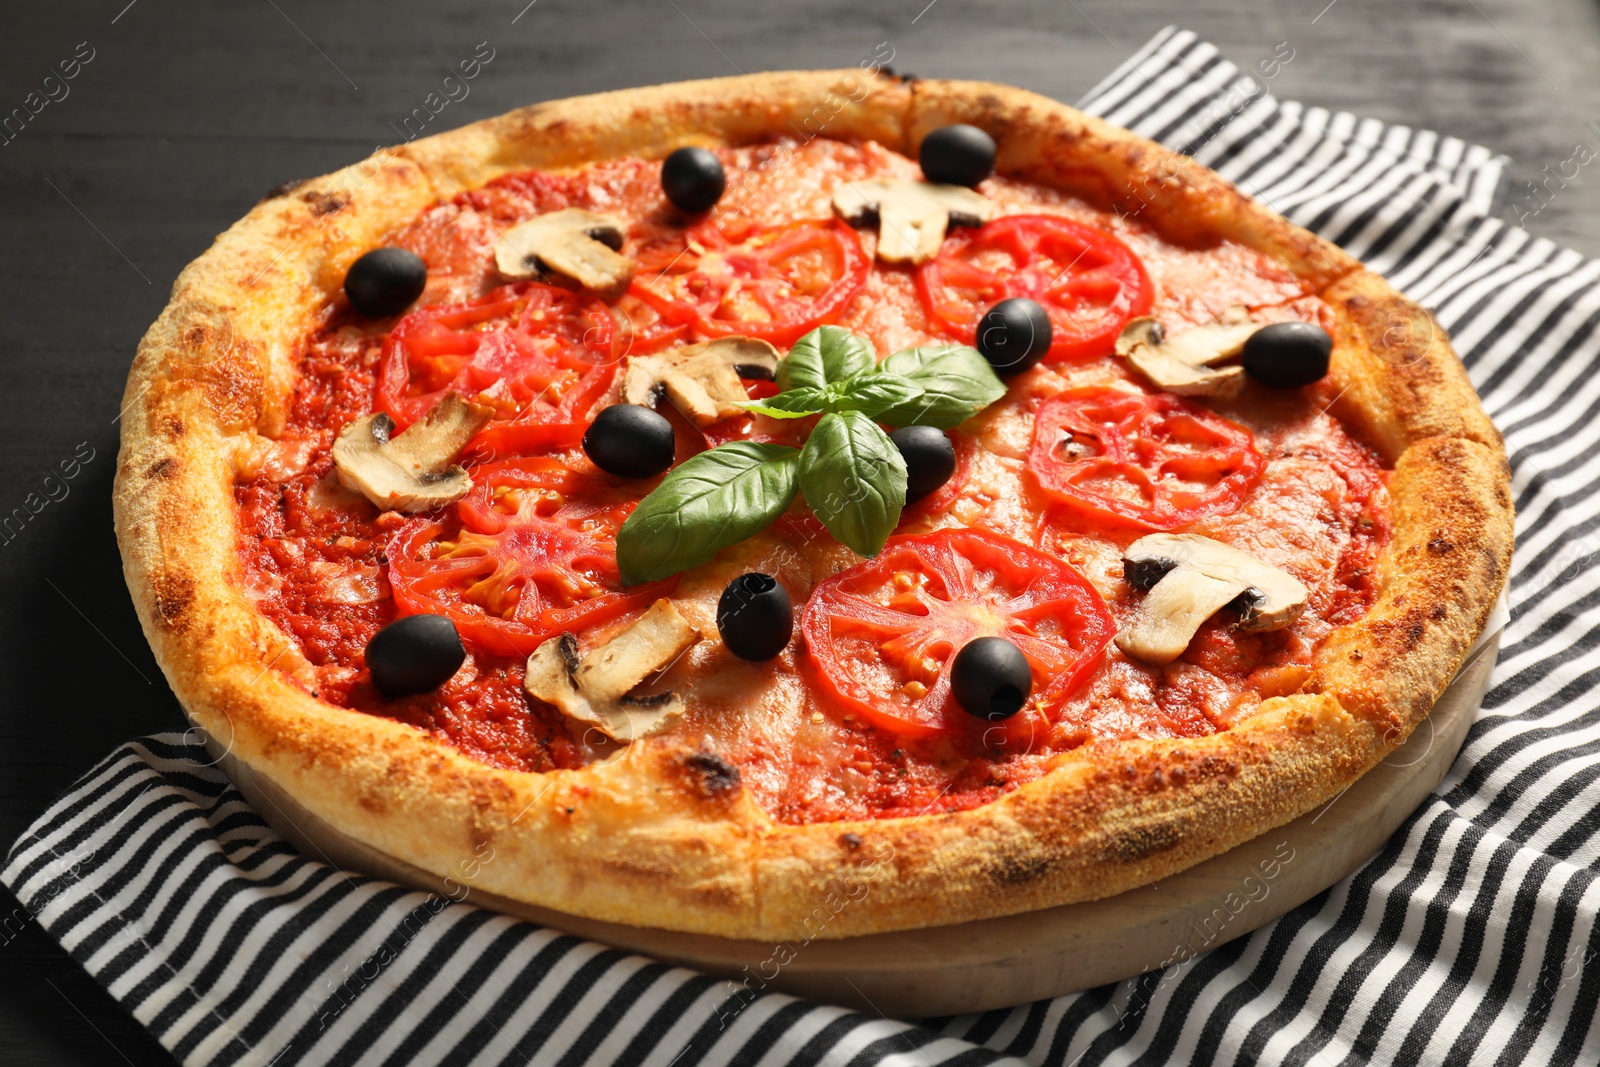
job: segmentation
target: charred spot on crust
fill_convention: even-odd
[[[510,117],[516,127],[509,135],[514,139],[530,138],[536,140],[556,135],[567,125],[566,120],[558,119],[548,124],[541,124],[540,118],[549,112],[550,108],[549,104],[533,104],[510,113]]]
[[[173,632],[180,632],[188,626],[187,611],[195,599],[194,583],[190,578],[180,576],[160,575],[154,579],[155,603],[157,617],[163,628]]]
[[[994,862],[986,867],[985,872],[991,880],[1006,885],[1024,885],[1046,875],[1054,865],[1052,858],[1045,853],[1033,852],[1025,855],[1005,854],[996,857]]]
[[[213,330],[206,323],[194,323],[185,328],[181,336],[182,343],[185,348],[193,350],[199,350],[204,349],[214,336]]]
[[[314,216],[320,217],[337,212],[349,204],[350,198],[348,194],[340,193],[330,193],[319,190],[309,190],[298,197],[309,206]]]
[[[722,799],[738,791],[741,785],[741,777],[737,768],[714,753],[702,751],[691,754],[684,759],[684,767],[689,773],[689,778],[699,794],[706,799]]]
[[[1436,554],[1447,554],[1453,550],[1455,546],[1451,541],[1443,537],[1434,537],[1428,541],[1427,547],[1432,552]]]
[[[157,480],[163,480],[173,477],[178,472],[179,464],[174,457],[167,457],[157,461],[149,467],[146,473],[149,478]]]
[[[1212,778],[1224,781],[1231,780],[1239,774],[1241,769],[1239,763],[1234,760],[1214,755],[1206,755],[1199,760],[1195,769],[1196,773],[1204,777]]]
[[[282,182],[270,189],[262,199],[263,202],[268,201],[286,196],[305,184],[311,179],[295,179]]]
[[[1108,838],[1119,856],[1132,863],[1159,852],[1165,851],[1177,845],[1183,837],[1177,828],[1169,824],[1150,824],[1108,833]]]
[[[862,838],[858,834],[851,832],[846,832],[840,836],[839,841],[848,850],[854,851],[860,848],[863,843]]]

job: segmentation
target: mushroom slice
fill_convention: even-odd
[[[669,599],[658,600],[635,622],[586,655],[573,673],[573,680],[580,692],[593,702],[609,703],[620,700],[649,675],[667,666],[700,639],[700,634],[678,611]]]
[[[703,428],[744,411],[740,405],[749,399],[740,377],[770,379],[775,375],[779,355],[775,347],[767,341],[751,337],[735,336],[681,347],[654,355],[629,357],[621,392],[623,402],[655,407],[663,394],[697,426]]]
[[[1247,311],[1240,307],[1229,309],[1213,323],[1168,335],[1159,321],[1149,317],[1134,318],[1126,325],[1116,344],[1116,352],[1160,389],[1180,395],[1230,398],[1239,395],[1245,385],[1245,370],[1239,365],[1217,367],[1219,363],[1239,356],[1246,341],[1262,324],[1249,321]]]
[[[1237,628],[1249,632],[1280,629],[1292,623],[1305,610],[1308,593],[1304,585],[1284,570],[1265,564],[1246,553],[1212,539],[1192,534],[1154,534],[1139,539],[1123,554],[1124,574],[1131,585],[1149,591],[1132,623],[1116,636],[1117,645],[1129,656],[1154,665],[1165,665],[1183,654],[1197,630],[1216,611],[1230,604],[1240,612]]]
[[[877,221],[879,232],[876,257],[886,263],[922,263],[937,255],[949,225],[978,225],[994,217],[994,204],[967,187],[902,179],[882,179],[843,183],[833,194],[833,205],[838,215],[853,225],[862,226]]]
[[[634,262],[619,254],[623,240],[623,227],[617,220],[580,209],[569,208],[538,216],[505,230],[495,247],[496,263],[501,274],[510,279],[532,278],[542,273],[556,273],[576,281],[585,288],[600,292],[616,292],[626,287],[634,272]]]
[[[458,394],[449,393],[429,410],[425,416],[397,436],[392,436],[396,424],[390,416],[379,411],[345,426],[333,445],[333,456],[339,481],[383,509],[414,513],[431,510],[461,499],[473,485],[469,474],[453,462],[472,437],[489,421],[493,409],[464,401]]]
[[[699,632],[682,617],[670,600],[660,598],[638,620],[580,659],[577,641],[570,632],[543,642],[528,659],[525,677],[525,691],[572,718],[592,725],[613,739],[626,742],[657,732],[683,713],[683,699],[671,691],[641,697],[630,692],[645,678],[669,665],[700,638]]]

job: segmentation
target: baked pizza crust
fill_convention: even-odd
[[[1504,450],[1447,339],[1431,318],[1337,248],[1294,226],[1188,159],[1045,98],[999,85],[893,78],[849,71],[766,74],[616,92],[539,105],[381,153],[342,171],[276,191],[179,276],[169,305],[142,341],[127,384],[114,513],[128,584],[158,661],[190,717],[234,765],[294,797],[336,832],[463,887],[602,921],[745,939],[833,938],[974,920],[1111,895],[1190,867],[1326,802],[1403,741],[1426,714],[1483,628],[1509,571],[1513,515]],[[234,473],[263,440],[281,432],[299,340],[314,328],[352,260],[430,205],[512,170],[569,167],[625,154],[656,158],[683,144],[736,145],[775,133],[873,139],[908,155],[931,128],[972,121],[997,135],[1000,173],[1058,187],[1145,219],[1174,240],[1224,236],[1265,253],[1321,294],[1334,313],[1336,410],[1393,462],[1394,537],[1379,562],[1380,592],[1370,612],[1323,643],[1303,692],[1269,700],[1236,727],[1204,738],[1092,743],[1058,757],[1047,774],[978,809],[920,817],[804,825],[778,824],[754,803],[734,767],[684,741],[633,745],[612,763],[544,774],[491,769],[412,727],[320,702],[289,679],[300,657],[291,641],[246,599],[235,524]],[[817,930],[807,920],[831,893],[851,901]]]

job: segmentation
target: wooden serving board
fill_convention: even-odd
[[[1427,718],[1395,752],[1326,806],[1168,879],[1106,899],[950,926],[801,944],[743,941],[605,923],[551,911],[475,890],[469,901],[584,937],[720,976],[753,992],[778,991],[892,1016],[927,1017],[1001,1008],[1081,990],[1178,964],[1271,922],[1364,865],[1441,781],[1463,744],[1485,691],[1499,645],[1498,631],[1477,646]],[[218,762],[268,823],[306,855],[363,873],[444,893],[442,879],[337,832],[243,762],[219,752]]]

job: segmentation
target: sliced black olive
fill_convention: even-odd
[[[771,575],[751,571],[730,582],[719,599],[716,618],[719,631],[725,645],[735,655],[745,660],[760,661],[773,658],[787,646],[792,633],[793,609],[789,594]]]
[[[1048,314],[1041,304],[1029,298],[1020,297],[1003,300],[991,307],[979,321],[976,332],[976,347],[1001,377],[1014,376],[1034,366],[1050,349],[1053,338],[1053,328]]]
[[[423,614],[402,618],[380,629],[369,642],[365,651],[365,660],[376,688],[386,697],[395,698],[434,690],[454,675],[464,661],[466,653],[454,623],[445,616]]]
[[[608,473],[627,478],[643,478],[655,476],[670,467],[674,458],[675,443],[673,427],[666,418],[645,406],[628,404],[614,404],[602,410],[587,429],[582,441],[584,451],[595,465]]]
[[[686,213],[695,214],[706,211],[718,202],[726,187],[726,176],[720,161],[712,152],[700,147],[684,147],[674,151],[664,161],[661,174],[661,182],[664,193],[673,204]]]
[[[1330,335],[1318,325],[1305,322],[1287,322],[1264,326],[1249,337],[1242,348],[1242,359],[1246,372],[1255,379],[1269,386],[1282,387],[1304,386],[1321,379],[1328,373],[1332,343]]]
[[[996,143],[990,135],[977,127],[965,124],[955,124],[936,129],[925,137],[919,149],[919,161],[925,177],[929,182],[974,187],[993,173],[996,154]]]
[[[957,462],[954,446],[947,433],[933,427],[914,425],[895,430],[889,435],[905,462],[907,469],[906,503],[910,503],[931,493],[946,483],[956,470]]]
[[[404,310],[421,295],[426,285],[427,269],[425,262],[413,252],[399,247],[382,247],[365,253],[348,269],[344,283],[344,289],[352,307],[365,316],[377,318],[392,316]]]
[[[1032,672],[1026,657],[1012,642],[1000,637],[980,637],[969,642],[956,654],[950,673],[952,692],[958,704],[975,716],[992,722],[1009,718],[1021,710],[1032,688]]]

